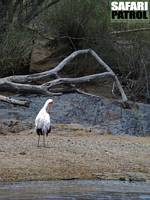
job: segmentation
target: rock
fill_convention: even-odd
[[[69,48],[68,49],[68,45],[63,44],[59,44],[59,47],[53,47],[49,48],[45,45],[46,46],[40,45],[39,45],[33,48],[31,56],[30,70],[28,70],[32,73],[40,72],[48,70],[52,68],[53,68],[59,64],[59,62],[65,58]]]
[[[148,179],[147,178],[146,179],[147,175],[146,173],[134,172],[117,173],[112,173],[104,172],[103,173],[93,174],[97,177],[96,178],[103,180],[117,180],[119,179],[121,181],[139,181],[144,182]]]
[[[139,103],[138,106],[134,107],[131,109],[125,109],[119,104],[114,103],[114,101],[105,98],[95,97],[74,93],[72,94],[66,94],[61,96],[57,96],[53,97],[54,101],[54,106],[51,113],[52,124],[79,124],[84,127],[88,130],[94,129],[99,134],[103,133],[116,135],[122,135],[126,134],[140,136],[146,136],[150,135],[150,105]],[[8,129],[10,131],[15,132],[35,127],[34,126],[34,120],[36,116],[48,97],[32,96],[34,95],[26,97],[31,103],[29,108],[18,107],[0,101],[0,125],[4,130]]]
[[[47,70],[47,65],[45,65],[51,55],[51,52],[46,49],[47,48],[41,47],[35,47],[37,48],[33,48],[31,57],[30,72],[39,72]],[[51,66],[49,64],[48,68],[49,70]]]
[[[22,155],[26,155],[26,152],[21,152],[18,154]]]
[[[129,181],[142,181],[143,182],[147,180],[146,176],[147,178],[147,174],[146,173],[134,172],[129,172],[125,174],[127,175],[125,176],[127,176]]]

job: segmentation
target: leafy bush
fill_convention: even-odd
[[[29,66],[31,49],[32,47],[32,43],[31,36],[27,33],[22,31],[18,31],[13,29],[0,35],[0,72],[1,76],[12,75],[12,74],[27,72],[28,66]]]
[[[130,23],[111,23],[110,18],[110,4],[109,0],[101,0],[103,1],[95,0],[75,0],[63,0],[57,4],[47,12],[44,13],[42,17],[40,17],[43,21],[44,32],[49,32],[50,36],[57,37],[59,42],[67,43],[72,47],[72,51],[79,49],[87,48],[91,48],[95,50],[112,68],[116,72],[123,84],[130,99],[135,100],[139,98],[142,99],[149,99],[149,89],[150,85],[149,74],[149,60],[148,58],[150,41],[148,32],[140,32],[120,34],[120,35],[111,34],[112,31],[117,31],[132,29],[136,29],[149,26],[150,23],[146,23],[148,24],[134,22]],[[91,59],[84,56],[84,57],[77,59],[72,63],[68,67],[67,74],[69,74],[69,69],[71,69],[70,73],[72,76],[76,76],[88,74],[93,73],[99,71],[99,68],[95,62]],[[145,64],[141,63],[143,58]]]

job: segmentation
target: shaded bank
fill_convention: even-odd
[[[97,97],[93,97],[74,93],[75,94],[66,94],[61,96],[53,97],[55,103],[51,115],[53,125],[54,124],[79,124],[85,127],[89,127],[95,129],[100,133],[107,133],[115,135],[117,134],[122,135],[127,134],[131,135],[146,136],[150,135],[150,105],[139,103],[132,107],[132,109],[124,109],[121,104],[113,100],[109,100],[104,98]],[[34,124],[34,120],[38,112],[48,98],[49,97],[26,96],[26,98],[31,101],[29,108],[19,107],[15,107],[6,103],[0,102],[0,118],[1,132],[7,130],[12,132],[16,132],[31,128],[33,128]],[[25,98],[20,96],[19,99]]]

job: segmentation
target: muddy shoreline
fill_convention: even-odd
[[[73,126],[60,125],[52,129],[53,130],[47,141],[47,148],[42,148],[42,142],[40,148],[37,147],[37,136],[32,129],[13,134],[8,132],[6,135],[0,135],[0,182],[19,181],[42,180],[59,180],[82,179],[118,180],[126,181],[150,181],[150,137],[122,136],[115,136],[106,134],[102,135],[94,131],[82,128],[75,125]]]
[[[0,183],[0,199],[5,200],[9,199],[16,200],[24,199],[28,200],[32,199],[36,199],[51,200],[49,199],[58,200],[65,200],[63,199],[72,200],[91,200],[89,199],[96,200],[102,200],[106,199],[113,200],[127,199],[134,200],[146,200],[150,199],[150,190],[149,192],[150,183],[136,182],[129,182],[111,181],[89,180],[75,180],[71,181],[29,181],[25,182],[5,183]]]

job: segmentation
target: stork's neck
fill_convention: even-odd
[[[48,104],[46,102],[42,109],[44,111],[48,113],[48,115],[50,110],[48,108]]]

